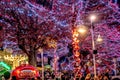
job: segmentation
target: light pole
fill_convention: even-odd
[[[57,64],[58,58],[56,53],[57,49],[57,46],[54,51],[54,64],[53,62],[54,67],[55,79],[58,77],[56,77],[57,73]]]
[[[114,65],[115,77],[117,74],[117,70],[116,72],[117,68],[117,64],[116,66],[117,58],[113,58]]]
[[[43,49],[41,48],[40,47],[39,51],[41,54],[42,67],[42,80],[44,80],[44,62]]]
[[[96,76],[96,65],[95,54],[94,53],[96,52],[95,47],[94,34],[94,30],[93,23],[96,18],[96,16],[95,15],[91,15],[90,17],[91,25],[91,29],[90,33],[91,31],[92,41],[92,50],[93,58],[94,70],[94,80],[95,80]]]

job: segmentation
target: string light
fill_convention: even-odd
[[[81,69],[78,69],[80,62],[80,60],[79,55],[80,57],[79,48],[80,50],[78,37],[79,34],[77,29],[73,29],[72,34],[73,34],[72,38],[73,36],[73,44],[72,42],[73,46],[73,52],[75,63],[75,67],[76,65],[75,69],[75,73],[79,71]],[[76,70],[77,70],[77,71],[76,72]]]
[[[23,61],[27,59],[27,57],[23,55],[14,55],[16,56],[10,55],[5,55],[4,58],[6,60],[13,61],[17,60],[18,61]]]

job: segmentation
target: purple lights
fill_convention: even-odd
[[[73,66],[69,66],[73,64],[72,60],[69,59],[74,56],[70,53],[69,52],[68,45],[72,43],[72,29],[78,25],[81,24],[85,24],[89,30],[90,27],[90,22],[88,18],[90,14],[94,13],[97,15],[97,19],[94,24],[94,31],[95,37],[96,39],[98,34],[102,35],[103,41],[101,44],[97,44],[97,41],[96,43],[96,47],[98,50],[98,54],[96,55],[96,59],[101,59],[105,64],[110,66],[109,63],[113,63],[112,58],[116,57],[119,58],[120,56],[120,7],[119,9],[120,4],[119,0],[67,0],[48,0],[48,2],[40,2],[45,0],[31,0],[33,1],[27,0],[10,0],[7,2],[8,0],[1,0],[0,3],[0,47],[7,48],[11,48],[13,49],[13,53],[24,53],[31,57],[32,56],[29,55],[34,54],[34,56],[38,53],[38,49],[42,47],[49,56],[52,57],[54,56],[53,52],[55,48],[50,48],[48,47],[48,43],[51,39],[57,42],[57,47],[56,54],[57,52],[57,56],[61,57],[59,59],[64,56],[66,57],[63,62],[61,59],[61,63],[60,64],[64,66],[64,64],[66,68],[73,68]],[[86,37],[79,37],[81,42],[80,43],[80,49],[88,49],[91,53],[91,37],[90,32],[88,29],[88,34]],[[92,53],[88,54],[87,59],[92,58],[90,54]],[[68,52],[70,55],[71,56],[68,56]],[[34,1],[38,1],[37,3]],[[30,64],[34,64],[34,61],[33,63]],[[108,59],[110,58],[111,60]]]

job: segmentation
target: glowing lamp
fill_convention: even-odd
[[[85,34],[86,30],[85,28],[80,28],[78,31],[78,32],[83,34],[84,32]]]
[[[92,14],[90,17],[91,22],[95,21],[96,20],[96,16]]]
[[[88,31],[87,30],[86,26],[82,25],[78,25],[78,31],[80,34],[84,34]]]
[[[98,34],[97,42],[102,42],[103,40],[101,36],[99,35]]]

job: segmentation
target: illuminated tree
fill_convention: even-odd
[[[119,10],[120,8],[118,7],[119,3],[119,0],[103,0],[105,1],[99,0],[86,0],[85,3],[83,11],[83,14],[80,15],[85,25],[88,25],[86,26],[90,27],[90,23],[89,16],[91,14],[95,14],[97,15],[97,19],[94,24],[94,30],[95,40],[97,37],[96,35],[100,34],[103,38],[103,40],[102,44],[98,44],[96,41],[96,48],[98,49],[98,53],[100,54],[96,55],[96,59],[97,59],[101,58],[100,59],[104,61],[102,62],[108,66],[109,65],[104,62],[106,61],[112,63],[112,59],[112,58],[116,56],[119,57],[120,54],[118,53],[120,52],[118,48],[120,48],[120,44],[119,40],[120,42],[119,32],[120,20],[120,16],[119,18],[120,14]],[[92,50],[91,47],[91,35],[88,35],[82,44],[83,44],[82,47],[84,48],[88,48],[86,49]],[[111,60],[109,60],[110,58]],[[111,66],[110,64],[109,66]],[[115,1],[117,2],[114,2]]]
[[[1,0],[0,3],[0,25],[2,24],[4,32],[1,33],[5,33],[3,38],[1,38],[1,41],[7,42],[11,45],[7,45],[13,48],[15,50],[21,50],[25,52],[30,57],[29,60],[30,64],[36,65],[35,60],[30,59],[36,56],[35,55],[40,47],[45,48],[47,48],[48,44],[47,44],[49,40],[48,39],[56,41],[61,44],[66,46],[67,44],[71,42],[72,38],[72,29],[74,29],[77,24],[84,24],[89,27],[90,26],[90,22],[88,18],[89,14],[94,13],[96,13],[98,17],[99,16],[97,21],[95,23],[95,35],[99,33],[103,36],[105,37],[105,43],[98,47],[102,53],[114,54],[114,51],[116,51],[115,55],[119,55],[119,47],[120,40],[119,36],[120,26],[120,17],[119,19],[120,14],[118,10],[119,10],[118,3],[114,2],[112,2],[112,0],[65,0]],[[89,34],[84,41],[84,44],[82,41],[82,47],[84,47],[91,50],[91,37]],[[49,1],[46,3],[52,2],[51,4],[43,5],[46,4],[40,1],[45,1],[43,2]],[[64,51],[62,53],[63,56],[67,51]],[[115,36],[111,36],[114,34],[115,32]],[[49,9],[48,5],[49,6],[51,7]],[[119,0],[114,0],[117,1]],[[116,45],[115,47],[113,46]]]
[[[4,24],[5,29],[5,33],[4,40],[8,40],[10,44],[11,45],[7,45],[10,46],[15,50],[19,50],[20,49],[25,53],[27,54],[28,58],[29,64],[36,65],[36,55],[39,48],[43,48],[46,49],[50,46],[48,45],[52,40],[54,41],[58,41],[60,39],[65,37],[67,40],[67,37],[70,37],[70,30],[67,25],[66,22],[57,23],[56,19],[58,18],[59,20],[61,16],[56,17],[56,15],[52,17],[53,13],[49,13],[51,12],[43,7],[40,9],[44,9],[41,11],[36,10],[37,8],[37,7],[28,2],[25,2],[25,1],[17,3],[17,1],[14,1],[14,0],[10,2],[1,1],[0,4],[0,11],[1,17],[0,15],[1,20],[1,24]],[[69,17],[68,15],[67,17]],[[53,18],[57,18],[55,19]]]

